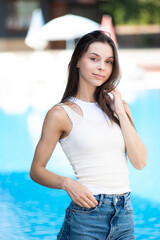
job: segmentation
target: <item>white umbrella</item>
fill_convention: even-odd
[[[100,24],[97,23],[87,18],[75,15],[69,14],[62,16],[54,19],[49,22],[42,27],[39,32],[40,39],[41,38],[48,41],[65,40],[69,40],[69,41],[74,39],[79,38],[85,34],[92,31],[100,29]]]
[[[41,9],[35,9],[32,14],[31,22],[29,28],[27,35],[25,39],[25,44],[34,49],[40,50],[45,48],[47,46],[48,42],[44,39],[40,39],[39,34],[38,36],[40,28],[45,24],[43,16],[42,11]]]

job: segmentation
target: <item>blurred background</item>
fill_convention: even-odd
[[[5,0],[0,0],[0,125],[0,240],[24,240],[41,239],[48,240],[55,239],[63,221],[65,210],[71,200],[64,191],[45,188],[31,181],[29,171],[36,145],[39,139],[44,118],[48,110],[54,105],[60,101],[66,84],[68,64],[76,41],[83,35],[83,31],[101,29],[110,32],[113,39],[117,45],[122,73],[122,78],[118,87],[122,93],[124,100],[129,103],[136,129],[148,150],[148,165],[141,171],[135,170],[129,163],[130,173],[130,184],[132,191],[132,199],[135,215],[135,238],[140,240],[153,239],[160,240],[160,143],[159,139],[160,133],[160,21],[160,2],[156,0],[106,0],[102,1],[94,0]],[[68,161],[62,151],[58,143],[56,148],[47,166],[48,169],[58,174],[74,178],[74,174]],[[58,26],[57,19],[64,16],[68,17]],[[77,16],[85,17],[78,22]],[[92,22],[83,23],[88,20]]]

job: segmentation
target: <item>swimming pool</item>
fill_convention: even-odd
[[[63,220],[65,209],[71,200],[64,191],[60,190],[47,189],[31,181],[28,171],[32,160],[36,142],[39,137],[41,125],[46,112],[41,110],[36,110],[29,106],[25,112],[17,114],[11,114],[7,113],[2,109],[0,109],[0,117],[1,121],[0,128],[0,210],[0,239],[5,240],[31,240],[42,239],[47,240],[56,239],[56,235],[60,228]],[[160,143],[159,139],[160,133],[160,129],[159,125],[160,119],[160,90],[133,90],[134,98],[129,103],[137,131],[145,143],[148,149],[148,164],[143,171],[136,170],[129,164],[132,194],[132,198],[135,214],[135,235],[138,240],[155,239],[160,239],[160,178],[159,174],[160,164]],[[56,147],[54,160],[52,156],[48,168],[59,174],[74,177],[70,166],[60,149],[60,145]]]

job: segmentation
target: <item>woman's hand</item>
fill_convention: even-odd
[[[124,105],[120,91],[116,88],[109,93],[112,94],[113,98],[107,94],[106,94],[105,98],[106,96],[107,101],[109,104],[111,108],[117,115],[118,117],[120,113],[125,113],[125,110]]]
[[[89,189],[80,183],[69,178],[65,178],[64,185],[64,189],[75,203],[82,207],[90,208],[94,207],[93,208],[99,203],[97,201],[92,194]]]

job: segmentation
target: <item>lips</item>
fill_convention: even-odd
[[[105,76],[98,74],[93,73],[94,76],[98,78],[104,78]]]

